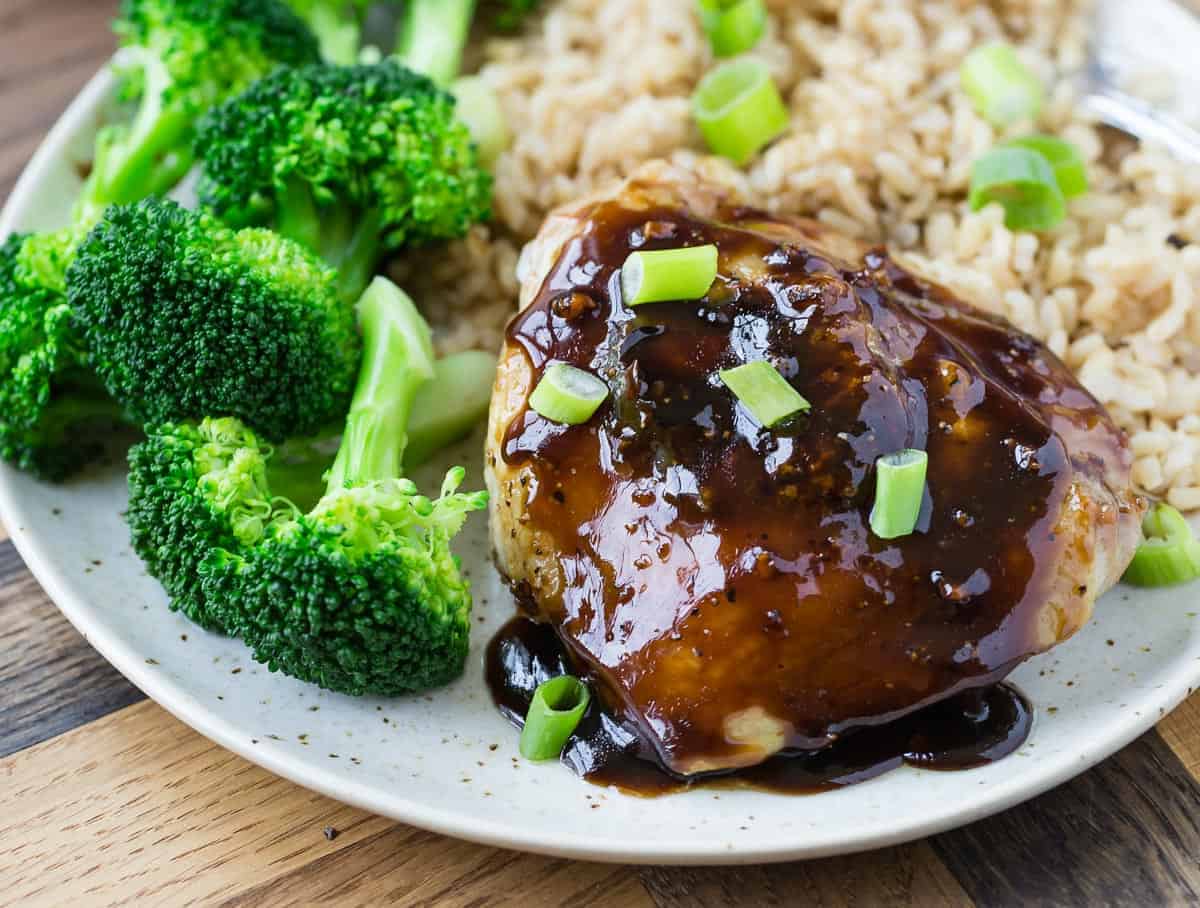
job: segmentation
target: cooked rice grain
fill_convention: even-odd
[[[518,293],[513,271],[519,247],[535,234],[548,210],[625,176],[645,160],[665,156],[729,185],[750,202],[774,212],[812,216],[849,234],[887,243],[909,264],[984,309],[1002,314],[1061,355],[1131,435],[1137,483],[1184,509],[1200,509],[1200,247],[1186,244],[1200,240],[1200,173],[1090,123],[1078,110],[1069,75],[1083,61],[1089,2],[1055,0],[774,0],[768,35],[755,53],[767,60],[793,111],[793,128],[744,172],[705,156],[689,112],[689,94],[713,62],[689,0],[550,0],[546,14],[520,37],[489,41],[482,49],[482,74],[497,92],[516,139],[496,165],[495,222],[445,251],[418,253],[396,268],[436,322],[441,349],[496,348]],[[1039,236],[1008,231],[997,207],[971,214],[964,201],[972,161],[1003,137],[977,115],[958,87],[957,69],[966,52],[996,37],[1015,42],[1023,59],[1055,87],[1039,123],[1013,126],[1014,135],[1036,128],[1064,136],[1079,145],[1089,162],[1092,191],[1071,204],[1069,220],[1052,233]]]

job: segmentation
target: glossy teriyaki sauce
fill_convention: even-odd
[[[1064,549],[1054,525],[1078,473],[1103,474],[1105,456],[1121,456],[1123,438],[1099,405],[1042,344],[910,275],[887,257],[808,225],[733,208],[702,216],[651,200],[598,202],[560,253],[536,298],[510,323],[508,340],[525,358],[533,388],[549,363],[566,362],[602,376],[613,393],[589,423],[579,426],[554,425],[524,405],[507,424],[499,454],[513,479],[494,498],[533,531],[528,570],[516,585],[529,613],[554,627],[576,671],[589,677],[604,703],[572,751],[582,773],[600,777],[617,763],[578,756],[604,739],[624,742],[678,777],[755,766],[773,752],[810,755],[749,770],[750,778],[804,789],[836,784],[911,758],[942,766],[988,759],[1017,747],[1028,727],[1028,712],[1009,688],[993,687],[1022,660],[1057,641],[1044,611]],[[716,243],[721,274],[705,300],[626,307],[620,296],[619,269],[632,250]],[[868,530],[876,458],[911,446],[929,452],[929,486],[916,533],[894,541],[877,538]],[[766,358],[812,403],[811,411],[769,431],[759,427],[716,376],[721,368]],[[560,659],[525,628],[494,644],[492,687],[505,710],[519,712],[518,684],[501,670],[521,651]]]
[[[620,717],[596,697],[564,749],[560,760],[583,778],[600,785],[613,785],[629,793],[646,796],[670,793],[696,785],[752,787],[786,793],[814,793],[865,781],[905,764],[925,769],[960,770],[988,764],[1011,754],[1024,743],[1032,723],[1032,711],[1025,699],[1010,685],[998,684],[966,691],[884,725],[856,730],[817,751],[782,753],[750,768],[685,777],[674,774],[663,765],[654,749],[646,743],[635,722]],[[551,627],[523,616],[512,619],[493,639],[486,654],[486,680],[499,709],[518,729],[522,725],[534,691],[539,683],[566,673],[587,677],[586,667],[574,663]]]

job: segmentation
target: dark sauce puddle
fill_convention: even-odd
[[[604,786],[613,785],[628,793],[651,797],[697,786],[748,787],[793,794],[822,792],[872,779],[904,764],[931,770],[969,769],[994,762],[1016,751],[1028,737],[1032,722],[1032,708],[1015,688],[1003,683],[962,692],[888,724],[859,728],[819,751],[782,754],[752,768],[685,778],[667,771],[633,722],[621,718],[595,696],[580,725],[564,749],[561,761],[586,780]],[[490,643],[486,655],[486,680],[499,710],[519,729],[534,691],[539,683],[562,674],[582,674],[551,626],[518,616],[505,625]]]

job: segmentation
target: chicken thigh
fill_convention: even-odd
[[[982,313],[898,265],[885,251],[862,246],[820,225],[741,208],[689,173],[654,164],[611,195],[586,200],[551,216],[522,256],[523,307],[509,327],[490,412],[487,458],[495,557],[527,611],[553,627],[606,704],[636,724],[668,770],[683,775],[749,767],[779,752],[817,750],[856,728],[884,723],[960,692],[998,681],[1025,659],[1068,638],[1088,620],[1097,597],[1118,580],[1137,547],[1145,503],[1132,488],[1127,439],[1052,352],[1002,320]],[[719,247],[719,276],[704,299],[628,307],[621,298],[619,270],[631,252],[711,243]],[[878,457],[907,448],[928,451],[927,492],[915,532],[892,540],[875,537],[869,526]],[[764,430],[717,376],[718,370],[766,359],[811,403],[811,410],[781,426]],[[528,396],[551,363],[568,363],[603,378],[611,394],[585,425],[558,425],[529,408]]]

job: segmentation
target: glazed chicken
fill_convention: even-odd
[[[666,769],[684,775],[749,767],[777,753],[820,749],[852,729],[890,721],[961,691],[997,682],[1025,659],[1068,638],[1088,620],[1097,597],[1118,580],[1138,545],[1144,503],[1131,487],[1128,443],[1106,413],[1046,348],[1001,320],[980,312],[900,266],[882,250],[866,248],[815,223],[783,219],[738,207],[692,175],[659,164],[643,171],[614,194],[584,201],[552,216],[522,256],[523,307],[509,327],[491,407],[487,455],[495,557],[528,612],[553,627],[606,704],[637,725]],[[719,249],[719,276],[703,300],[626,307],[621,299],[619,271],[630,252],[710,244]],[[877,457],[908,448],[928,451],[927,492],[915,533],[891,541],[874,536],[869,527]],[[765,358],[812,404],[790,423],[764,430],[716,376],[718,370]],[[569,363],[603,378],[611,393],[592,420],[577,426],[550,422],[527,405],[529,394],[550,363]]]

